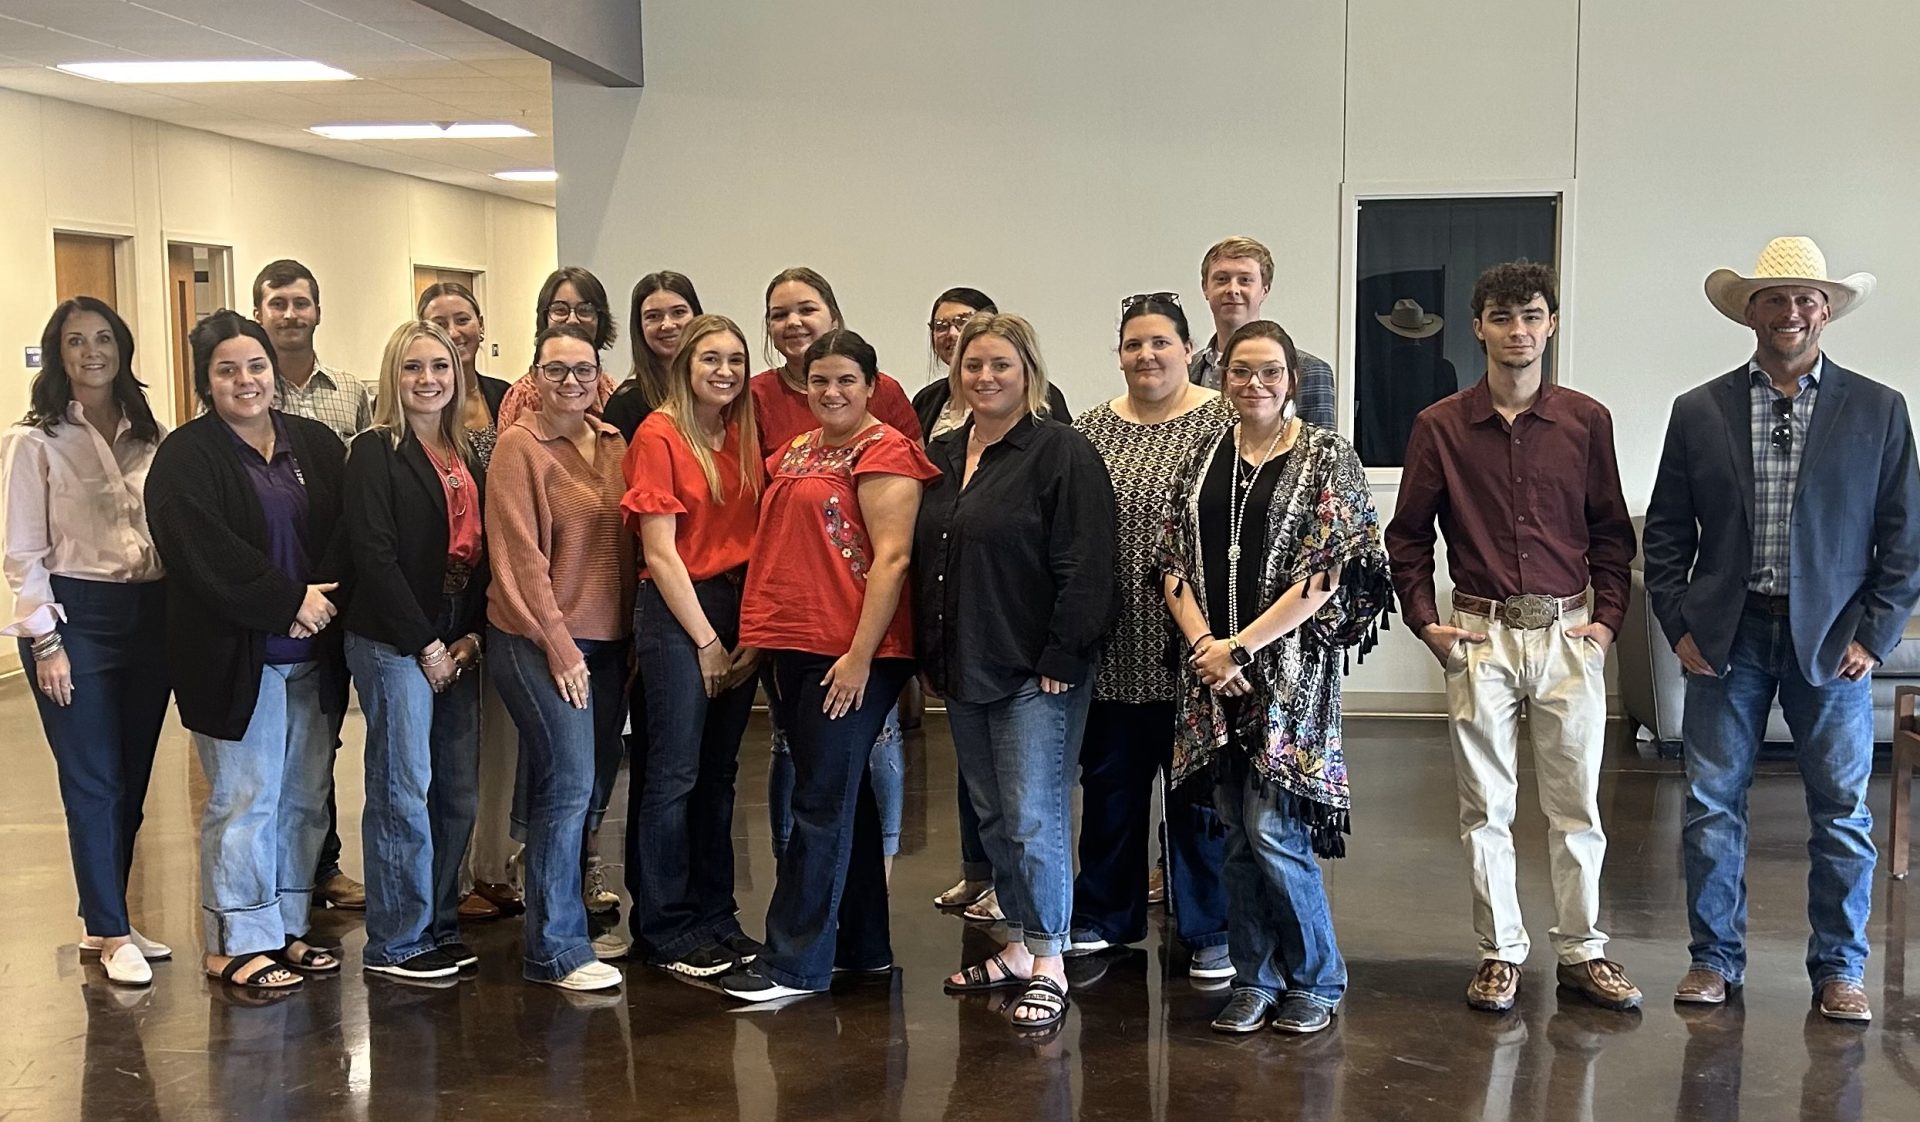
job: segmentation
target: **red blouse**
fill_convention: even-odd
[[[879,474],[903,475],[926,483],[941,475],[916,442],[885,423],[873,425],[839,448],[824,444],[818,429],[793,438],[783,452],[767,460],[771,478],[762,502],[762,519],[754,563],[749,568],[741,607],[740,641],[754,647],[838,656],[849,651],[860,619],[873,552],[857,499],[858,477]],[[913,650],[908,586],[903,582],[898,608],[874,657],[907,658]]]
[[[763,457],[769,458],[785,449],[797,437],[818,429],[820,423],[812,413],[805,393],[793,391],[783,380],[778,368],[765,371],[753,377],[750,382]],[[880,372],[870,400],[869,410],[875,417],[915,442],[924,442],[921,425],[909,399],[897,381]]]
[[[482,519],[476,483],[468,464],[456,455],[444,462],[423,443],[422,447],[441,482],[448,512],[448,562],[471,565],[480,558],[483,546]]]
[[[628,489],[621,503],[626,524],[638,534],[641,514],[676,514],[675,546],[691,580],[698,582],[727,573],[747,563],[753,546],[759,509],[752,494],[740,480],[741,453],[737,423],[726,427],[723,447],[712,455],[722,491],[738,490],[723,503],[715,503],[693,451],[665,411],[655,411],[641,423],[627,452],[624,468]],[[639,553],[641,579],[649,579],[643,546]]]

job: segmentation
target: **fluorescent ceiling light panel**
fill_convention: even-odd
[[[101,81],[132,84],[337,81],[357,79],[354,74],[312,60],[241,60],[237,61],[166,61],[69,63],[56,66],[55,70]]]
[[[326,138],[343,140],[496,139],[532,137],[533,133],[518,126],[502,123],[446,123],[351,124],[319,125],[307,130]]]
[[[548,183],[557,181],[557,171],[553,169],[528,169],[526,170],[512,170],[493,173],[494,178],[512,182]]]

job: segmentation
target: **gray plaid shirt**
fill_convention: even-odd
[[[372,425],[372,398],[365,385],[352,375],[316,363],[316,368],[304,387],[297,388],[282,380],[278,382],[273,407],[288,413],[321,422],[334,431],[344,443],[351,441],[352,437]]]
[[[1330,430],[1336,426],[1334,379],[1331,364],[1296,347],[1296,355],[1300,364],[1298,397],[1299,415],[1306,421]],[[1220,366],[1220,356],[1216,338],[1210,340],[1206,348],[1194,354],[1189,368],[1190,382],[1218,391],[1223,390],[1223,372]]]
[[[1825,356],[1821,356],[1811,371],[1799,379],[1797,395],[1789,399],[1774,388],[1767,373],[1754,360],[1749,363],[1751,413],[1750,426],[1755,484],[1755,525],[1752,566],[1747,586],[1751,591],[1771,596],[1788,594],[1790,571],[1790,529],[1794,495],[1811,418],[1815,407]],[[1789,400],[1793,403],[1787,415],[1793,439],[1785,450],[1774,448],[1771,434],[1782,418],[1774,402]]]

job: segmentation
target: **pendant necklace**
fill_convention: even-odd
[[[467,512],[463,490],[466,484],[464,479],[457,467],[455,458],[450,454],[446,463],[442,463],[428,444],[422,440],[421,447],[426,452],[432,466],[444,477],[449,493],[450,499],[457,498],[461,500],[460,505],[451,512],[456,516],[464,516]]]
[[[1241,428],[1236,426],[1234,440],[1234,454],[1229,497],[1230,518],[1228,559],[1229,563],[1228,610],[1229,635],[1238,635],[1240,631],[1239,610],[1239,564],[1242,553],[1242,527],[1251,490],[1259,475],[1267,465],[1281,437],[1291,422],[1283,422],[1259,462],[1243,482],[1241,478],[1243,462],[1240,444]]]

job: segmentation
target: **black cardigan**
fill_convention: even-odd
[[[284,576],[267,554],[265,515],[225,422],[210,412],[185,423],[160,443],[145,487],[149,526],[167,575],[167,649],[173,685],[183,726],[212,737],[234,741],[244,736],[257,703],[267,633],[287,634],[303,601],[307,587]],[[314,583],[344,579],[344,535],[337,534],[344,476],[344,447],[333,431],[321,423],[288,414],[277,414],[300,466],[308,498],[307,546]],[[325,712],[345,713],[347,682],[339,626],[328,626],[316,639]],[[347,601],[345,584],[328,597],[337,604]]]
[[[483,629],[488,571],[484,555],[467,584],[463,615],[450,634],[438,634],[434,626],[442,604],[449,532],[445,489],[418,438],[408,430],[397,450],[384,432],[366,430],[354,438],[347,455],[344,525],[356,593],[342,617],[348,631],[415,655],[438,638],[446,642]],[[481,504],[483,491],[478,487],[468,501]],[[473,472],[477,485],[482,473]]]
[[[950,399],[951,387],[949,378],[941,378],[925,386],[914,395],[911,405],[921,421],[922,434],[927,442],[931,442],[935,424]],[[1065,395],[1055,383],[1048,385],[1049,418],[1071,426],[1072,418]]]

